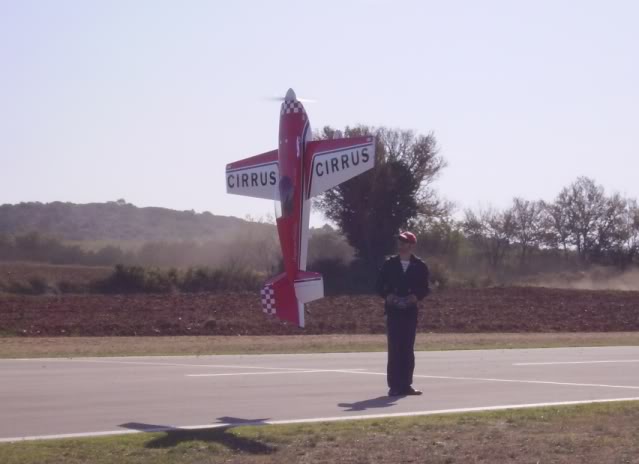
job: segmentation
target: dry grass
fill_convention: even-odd
[[[106,337],[0,337],[0,358],[61,357],[154,355],[253,354],[284,353],[343,352],[381,351],[386,349],[385,335],[350,335],[336,334],[332,335],[243,336]],[[418,333],[415,348],[420,351],[445,350],[533,348],[583,346],[639,346],[639,332],[618,332],[614,333],[582,333],[444,334],[434,334]]]
[[[407,463],[411,462],[442,463],[639,463],[639,434],[636,426],[639,421],[639,402],[621,402],[567,407],[449,415],[298,425],[264,426],[250,426],[192,431],[181,431],[102,438],[17,443],[0,445],[0,462],[5,464],[56,463],[184,463],[243,463],[270,464],[286,462],[309,463]]]

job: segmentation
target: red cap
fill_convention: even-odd
[[[412,244],[416,244],[417,242],[416,236],[413,233],[406,231],[402,232],[397,236],[400,241]]]

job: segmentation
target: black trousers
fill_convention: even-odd
[[[413,374],[415,365],[414,346],[416,334],[418,312],[417,308],[407,309],[401,310],[388,308],[386,312],[387,340],[388,346],[387,381],[389,388],[395,390],[404,390],[411,386],[413,382]]]

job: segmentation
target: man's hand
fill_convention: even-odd
[[[391,293],[387,295],[386,300],[385,300],[387,304],[392,305],[393,305],[396,298],[396,295],[393,293]]]

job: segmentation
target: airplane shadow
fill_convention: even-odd
[[[379,408],[383,408],[395,406],[397,404],[396,402],[400,397],[379,396],[379,397],[365,400],[351,403],[338,403],[338,407],[349,408],[344,411],[363,411],[368,409]]]
[[[223,426],[206,429],[190,430],[177,427],[139,423],[131,423],[121,424],[120,427],[145,432],[164,432],[165,435],[154,439],[145,444],[145,448],[168,448],[177,446],[181,443],[193,441],[200,441],[220,444],[232,450],[250,454],[262,455],[275,453],[277,448],[253,439],[237,436],[227,431],[235,427],[248,424],[253,425],[263,424],[267,419],[256,419],[252,420],[228,417],[217,418],[218,423],[227,424]]]

